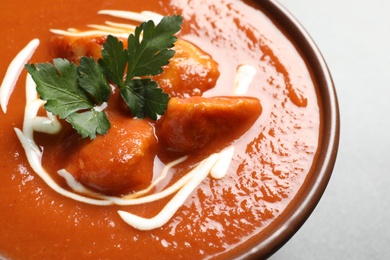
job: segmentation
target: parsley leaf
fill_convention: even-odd
[[[46,100],[45,109],[63,119],[67,117],[71,114],[79,110],[92,109],[94,104],[88,93],[79,87],[77,79],[78,76],[77,67],[74,63],[70,63],[68,60],[59,58],[53,60],[54,66],[50,63],[38,63],[36,67],[32,64],[27,64],[25,67],[30,74],[37,85],[37,90],[42,100]]]
[[[58,58],[53,60],[53,64],[49,63],[26,64],[25,67],[37,85],[37,90],[41,99],[46,101],[44,108],[48,111],[72,124],[73,128],[84,137],[95,138],[97,134],[104,134],[110,129],[110,122],[105,112],[94,108],[108,102],[111,92],[110,83],[114,84],[119,88],[121,96],[130,109],[133,116],[140,118],[147,116],[153,120],[157,120],[157,115],[161,115],[165,112],[169,99],[169,95],[165,93],[159,88],[157,82],[147,77],[157,75],[163,72],[162,66],[167,65],[175,52],[172,48],[178,37],[174,36],[181,29],[182,21],[182,16],[165,16],[157,26],[151,21],[145,22],[136,28],[134,34],[130,34],[128,38],[128,48],[124,50],[123,43],[113,36],[109,35],[103,45],[102,56],[97,62],[92,58],[81,57],[79,66],[64,59]]]
[[[110,94],[111,90],[109,85],[104,76],[101,69],[98,65],[93,58],[82,57],[80,60],[80,65],[78,68],[79,75],[78,80],[79,86],[81,87],[91,95],[95,98],[95,102],[99,104],[103,103],[108,101]]]
[[[88,137],[92,139],[96,138],[96,134],[105,134],[110,127],[110,123],[105,113],[101,111],[90,110],[82,113],[74,113],[68,116],[66,120],[71,123],[74,128],[78,133],[82,135],[83,138]]]
[[[123,76],[127,62],[127,51],[123,49],[123,43],[113,36],[109,35],[106,41],[103,45],[102,58],[98,60],[99,64],[107,78],[119,87],[119,88],[123,86]]]
[[[182,16],[165,16],[156,27],[153,21],[144,22],[136,28],[134,34],[130,34],[128,38],[128,46],[126,50],[123,50],[123,44],[112,36],[108,37],[102,52],[102,58],[98,62],[107,78],[118,86],[122,97],[125,101],[134,116],[140,118],[147,116],[155,121],[158,115],[162,115],[165,111],[169,98],[167,94],[158,89],[157,85],[150,80],[139,80],[139,77],[152,76],[157,75],[163,72],[162,66],[169,64],[169,59],[173,57],[175,51],[171,49],[177,40],[176,33],[181,30],[182,20]],[[127,74],[123,74],[127,64]],[[122,80],[126,75],[126,80]]]
[[[168,48],[172,48],[178,37],[172,36],[181,29],[182,17],[180,16],[173,16],[171,17],[164,17],[156,27],[153,21],[145,22],[135,29],[135,35],[131,34],[128,38],[129,65],[127,72],[127,81],[135,77],[149,75],[151,76],[159,74],[163,71],[161,67],[168,64],[170,58],[174,56],[175,51]],[[143,32],[143,37],[140,41],[140,37]]]
[[[37,85],[37,90],[41,99],[47,101],[44,108],[48,111],[71,123],[78,133],[85,137],[89,136],[91,140],[96,137],[96,133],[105,134],[111,126],[106,115],[104,112],[94,110],[95,102],[88,93],[90,91],[93,93],[95,98],[98,99],[99,86],[92,84],[95,82],[105,85],[91,75],[83,73],[97,72],[98,70],[86,57],[78,69],[83,74],[79,75],[76,65],[65,59],[53,59],[54,66],[50,63],[38,63],[37,65],[29,64],[25,66],[28,71]],[[107,100],[108,96],[102,90],[101,100]],[[95,91],[89,89],[96,87]],[[85,89],[78,84],[84,85]]]
[[[160,87],[159,89],[156,82],[149,79],[137,79],[129,82],[129,84],[120,89],[120,93],[123,98],[128,106],[132,109],[133,116],[140,118],[144,118],[146,113],[146,115],[153,120],[157,119],[157,114],[163,114],[166,108],[169,98],[168,94],[164,93]]]

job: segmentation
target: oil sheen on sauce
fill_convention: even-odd
[[[227,176],[218,180],[206,178],[168,223],[160,228],[149,231],[139,231],[127,225],[117,214],[117,210],[124,210],[146,217],[151,217],[157,214],[170,198],[142,205],[100,207],[73,201],[54,192],[32,171],[28,164],[23,150],[13,128],[22,128],[25,96],[24,85],[26,72],[23,73],[10,100],[7,113],[0,112],[0,227],[0,255],[14,259],[51,259],[55,258],[102,259],[152,259],[156,256],[166,259],[196,259],[217,257],[226,258],[231,250],[265,231],[268,225],[278,217],[295,196],[307,177],[315,160],[320,141],[320,108],[309,70],[295,48],[266,15],[240,2],[228,0],[213,4],[208,1],[186,1],[172,0],[156,1],[144,0],[141,5],[130,1],[59,1],[55,3],[42,0],[27,3],[20,0],[3,2],[2,13],[0,78],[3,78],[8,65],[18,52],[33,38],[39,38],[42,42],[30,62],[45,62],[50,59],[47,51],[52,28],[63,28],[76,27],[82,29],[89,23],[103,23],[107,17],[97,15],[98,10],[111,9],[138,11],[149,10],[166,15],[177,13],[184,17],[184,26],[180,36],[196,45],[209,54],[218,62],[221,75],[215,88],[205,93],[205,96],[228,95],[233,92],[235,71],[240,64],[248,64],[257,68],[257,73],[246,95],[259,98],[263,108],[262,114],[253,127],[235,143],[236,150]]]

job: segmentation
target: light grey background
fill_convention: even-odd
[[[363,259],[390,259],[390,0],[328,0],[324,1],[302,0],[279,0],[297,19],[305,27],[316,43],[323,55],[331,71],[338,95],[341,115],[341,136],[338,156],[332,178],[325,193],[317,207],[306,223],[288,243],[270,259],[272,260],[309,259]]]

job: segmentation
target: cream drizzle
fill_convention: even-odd
[[[173,184],[160,192],[149,194],[154,187],[166,177],[170,169],[187,159],[186,155],[166,165],[157,179],[146,189],[120,197],[108,196],[92,191],[75,180],[72,174],[63,169],[58,170],[58,174],[64,178],[69,186],[74,192],[64,189],[55,182],[42,166],[42,160],[43,152],[35,142],[33,135],[34,131],[52,134],[58,133],[61,129],[61,125],[56,117],[49,113],[45,117],[37,116],[38,110],[44,105],[44,101],[39,99],[36,90],[36,85],[29,74],[26,79],[26,102],[23,126],[23,131],[15,127],[16,133],[25,151],[28,162],[37,175],[52,189],[58,193],[71,199],[84,203],[101,206],[114,205],[134,205],[152,202],[176,193],[161,211],[154,217],[149,219],[138,216],[122,210],[117,211],[121,218],[130,225],[141,230],[148,230],[160,227],[169,221],[175,213],[183,204],[188,197],[209,174],[212,178],[219,179],[223,178],[227,172],[234,153],[234,146],[230,146],[218,153],[212,155],[199,163],[196,167]],[[25,63],[31,58],[40,41],[35,38],[19,53],[10,66],[0,90],[0,98],[2,109],[5,113],[8,101]],[[133,30],[133,26],[110,22],[106,22],[107,26],[89,25],[93,30],[82,32],[71,28],[66,31],[60,30],[50,30],[54,33],[73,36],[104,35],[115,33],[119,34],[126,33],[126,37]],[[242,65],[237,70],[234,94],[239,95],[245,94],[254,76],[255,68],[248,65]],[[150,12],[139,13],[111,10],[103,10],[98,13],[141,22],[151,19],[158,23],[163,16]],[[98,109],[104,109],[104,107],[99,107]]]
[[[0,104],[2,109],[5,114],[6,112],[9,99],[13,91],[17,81],[24,67],[27,62],[32,56],[35,50],[39,44],[39,39],[34,39],[28,43],[27,46],[22,49],[11,62],[8,68],[0,88]]]
[[[105,21],[106,25],[89,24],[88,27],[92,28],[95,30],[82,31],[72,28],[67,29],[69,30],[52,29],[50,30],[52,33],[66,36],[73,36],[80,37],[101,35],[105,35],[110,34],[114,36],[123,38],[127,38],[130,33],[134,32],[136,26],[127,24],[117,23],[109,21]],[[112,10],[102,10],[97,13],[99,14],[103,14],[115,17],[129,20],[139,22],[144,22],[152,19],[155,24],[159,23],[163,17],[162,15],[152,12],[148,11],[144,11],[140,13],[132,12],[128,11]]]
[[[235,81],[235,88],[233,93],[238,96],[240,95],[244,95],[247,93],[249,86],[253,80],[256,73],[256,68],[251,65],[243,64],[244,65],[240,65],[237,69]]]
[[[218,154],[214,154],[205,159],[191,172],[195,172],[194,176],[184,185],[166,205],[155,217],[149,219],[137,216],[128,212],[122,211],[118,211],[118,213],[125,222],[130,225],[140,230],[149,230],[154,229],[160,227],[166,223],[172,218],[175,213],[188,197],[196,188],[208,175],[211,168],[216,164],[219,159]]]

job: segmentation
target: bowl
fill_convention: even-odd
[[[226,88],[234,88],[232,83],[236,72],[236,67],[239,67],[241,60],[236,58],[229,60],[234,48],[238,48],[245,62],[251,63],[252,53],[246,49],[252,47],[252,43],[256,41],[256,37],[259,35],[263,37],[261,40],[267,41],[267,27],[272,23],[272,28],[277,27],[277,33],[273,34],[270,39],[277,41],[278,37],[283,37],[283,44],[272,45],[275,49],[282,48],[286,37],[288,40],[287,50],[294,48],[294,55],[287,55],[287,60],[292,57],[296,57],[295,52],[299,53],[300,60],[298,67],[300,68],[304,67],[309,69],[311,82],[309,86],[314,85],[317,92],[309,97],[314,97],[320,108],[320,116],[315,116],[320,118],[319,122],[320,133],[318,137],[318,130],[314,135],[316,139],[314,143],[320,148],[309,148],[315,158],[314,163],[310,165],[310,170],[302,170],[302,172],[310,172],[297,182],[296,186],[291,196],[287,196],[286,203],[279,207],[272,208],[274,216],[273,215],[267,223],[267,218],[256,223],[261,223],[261,226],[255,226],[251,233],[237,235],[234,231],[229,230],[230,239],[236,241],[227,243],[231,248],[226,249],[229,252],[220,252],[225,249],[223,243],[219,244],[218,251],[213,251],[211,246],[210,254],[215,253],[215,258],[220,259],[232,258],[243,259],[261,259],[269,257],[287,242],[299,229],[310,216],[324,192],[331,176],[337,153],[339,138],[339,112],[334,84],[326,64],[318,48],[305,30],[293,16],[282,6],[276,0],[261,1],[247,0],[245,3],[256,8],[247,12],[252,15],[267,16],[267,20],[262,18],[258,20],[250,16],[244,17],[239,11],[238,17],[244,19],[243,26],[238,18],[230,22],[234,29],[228,28],[227,21],[217,17],[213,22],[217,23],[222,21],[226,23],[219,23],[220,30],[214,35],[209,35],[205,41],[202,37],[202,33],[210,33],[201,26],[207,26],[208,19],[212,19],[214,14],[207,14],[212,11],[219,15],[220,11],[215,7],[222,3],[217,1],[214,3],[210,1],[205,4],[203,0],[185,2],[177,0],[162,0],[145,1],[147,6],[144,8],[150,8],[154,11],[160,11],[155,4],[157,2],[173,3],[170,7],[161,11],[164,12],[173,12],[182,8],[184,20],[192,22],[193,17],[199,14],[199,23],[195,24],[187,23],[183,29],[185,39],[194,40],[194,44],[198,46],[205,47],[205,52],[215,55],[224,73],[224,77],[216,84],[225,87],[226,83],[231,85]],[[44,256],[52,256],[60,252],[70,258],[74,257],[79,254],[75,248],[89,244],[79,240],[85,239],[91,243],[87,253],[104,258],[113,257],[114,252],[118,252],[122,249],[117,244],[110,248],[110,253],[106,248],[107,244],[103,238],[111,239],[114,235],[118,237],[120,241],[129,241],[133,243],[133,233],[137,236],[143,232],[140,236],[148,240],[144,240],[156,244],[146,245],[152,249],[153,246],[167,247],[173,244],[174,246],[163,252],[167,254],[166,258],[178,256],[172,248],[175,248],[181,252],[182,256],[189,257],[187,248],[183,247],[177,249],[175,244],[164,239],[160,239],[158,235],[166,235],[168,228],[164,225],[160,230],[141,232],[135,231],[125,223],[118,215],[118,210],[125,208],[136,212],[139,208],[141,212],[146,211],[147,207],[137,205],[133,208],[120,205],[111,205],[107,208],[85,203],[82,201],[75,201],[64,196],[60,192],[51,190],[48,185],[31,170],[27,164],[22,146],[18,143],[18,138],[14,132],[14,128],[19,128],[18,135],[23,137],[23,120],[24,106],[13,105],[9,107],[7,114],[0,113],[0,121],[9,122],[0,128],[0,134],[3,138],[0,139],[0,148],[8,147],[16,151],[3,153],[0,168],[4,170],[0,176],[0,183],[10,191],[6,193],[0,193],[0,208],[5,209],[3,214],[0,215],[0,223],[6,224],[4,228],[7,239],[0,237],[0,259],[5,258],[2,254],[6,255],[12,250],[16,248],[15,257],[23,257],[23,253],[28,254],[33,258],[38,258]],[[3,46],[9,46],[11,51],[4,53],[4,60],[9,61],[14,57],[16,50],[20,50],[25,43],[36,37],[41,38],[41,44],[37,51],[37,55],[32,58],[34,62],[40,62],[48,56],[46,50],[51,44],[49,40],[54,34],[50,30],[59,26],[59,29],[71,28],[77,20],[82,27],[90,22],[89,18],[97,23],[104,23],[107,17],[96,15],[96,12],[106,8],[114,7],[124,9],[131,7],[139,11],[140,7],[135,3],[130,2],[125,4],[125,1],[111,1],[101,2],[101,7],[91,2],[78,0],[81,9],[84,13],[75,18],[66,15],[60,8],[47,10],[43,6],[44,0],[38,0],[35,4],[39,7],[32,12],[29,10],[24,10],[25,20],[21,19],[20,23],[10,23],[11,30],[9,34],[4,33],[5,37],[0,40]],[[217,221],[223,222],[219,217],[224,218],[226,214],[213,214],[214,202],[223,197],[223,202],[230,201],[224,197],[224,185],[231,185],[233,181],[239,180],[236,176],[229,176],[220,181],[209,178],[203,181],[202,186],[199,190],[206,186],[206,192],[209,197],[215,196],[209,190],[210,185],[214,185],[216,192],[219,197],[204,207],[200,206],[203,211],[212,212],[215,222],[207,223],[204,233],[203,242],[208,240],[212,234],[215,243],[219,242],[219,232],[213,232],[219,228],[218,223],[213,226]],[[195,215],[198,219],[207,220],[207,214],[199,214],[195,212],[186,213],[187,209],[196,204],[200,197],[197,193],[192,193],[197,196],[189,196],[187,200],[188,204],[181,204],[185,209],[178,212],[173,218],[175,218],[172,222],[178,222],[183,221],[184,230],[179,230],[195,245],[194,247],[198,246],[197,253],[201,251],[203,245],[191,236],[197,236],[196,231],[201,229],[200,224],[195,224],[196,230],[194,231],[190,228],[192,223],[191,216]],[[256,34],[251,34],[251,30],[244,32],[235,29],[246,29],[246,22],[256,29],[256,25],[249,22],[252,18],[256,21],[265,21],[266,25],[262,27],[265,31],[265,35]],[[16,86],[16,90],[10,100],[12,102],[18,100],[25,103],[24,80],[19,80]],[[238,47],[234,43],[230,42],[231,38],[227,37],[227,41],[219,41],[223,36],[222,34],[225,27],[228,32],[239,33],[245,39],[240,42]],[[249,138],[245,137],[245,144],[239,143],[240,147],[244,147],[251,138],[261,136],[264,122],[260,115],[254,132],[249,131]],[[265,96],[261,96],[260,101],[263,107],[263,114],[267,114],[267,106],[273,102],[268,102],[266,98],[272,98],[272,94],[267,93]],[[241,8],[244,2],[231,0],[222,1],[223,7],[229,6],[225,11],[231,7],[225,3],[229,3],[236,8]],[[54,243],[58,251],[49,253],[37,250],[37,248],[47,248],[50,243]],[[67,175],[59,176],[55,175],[66,191],[72,190],[69,184],[67,187],[62,177]],[[268,81],[260,76],[266,76],[264,71],[257,70],[261,75],[256,78],[261,81],[261,84],[254,84],[256,87]],[[45,144],[50,143],[52,139],[41,136],[39,141]],[[263,202],[256,198],[250,201],[250,206],[262,203]],[[306,105],[304,101],[300,100],[298,95],[292,99],[298,99],[298,103],[297,107]],[[49,24],[42,22],[40,16],[52,19]],[[39,192],[43,194],[38,194],[36,199],[32,196],[25,196],[24,194],[34,194]],[[229,205],[229,209],[240,207],[244,208],[246,206],[237,205]],[[10,2],[5,9],[11,11],[14,7]],[[202,10],[187,8],[187,5],[194,5]],[[221,45],[210,47],[212,40]],[[19,242],[23,234],[24,240],[20,242],[22,246],[15,244]],[[64,230],[63,234],[58,235],[60,227]],[[99,224],[107,228],[101,232]],[[1,68],[5,70],[6,64],[0,63]],[[261,193],[260,187],[256,187],[256,192]],[[279,89],[277,93],[284,95],[285,93]],[[255,183],[261,183],[258,175]],[[249,194],[247,198],[253,199],[252,194],[248,192]],[[157,206],[161,206],[163,202],[168,201],[163,198],[161,203]],[[227,51],[223,50],[222,46],[228,46]],[[145,254],[141,252],[137,252],[139,257]],[[242,38],[234,36],[233,41]],[[16,199],[12,198],[11,193],[18,197]],[[252,42],[246,42],[247,38],[251,38]],[[24,145],[29,145],[26,137]],[[237,237],[241,237],[243,241],[237,241]],[[10,43],[15,41],[14,49]],[[206,6],[204,11],[199,5]],[[287,102],[289,105],[294,106],[293,102]],[[175,226],[172,231],[177,235]],[[128,255],[121,250],[122,256]],[[68,8],[74,8],[68,2]],[[95,12],[84,12],[91,9]],[[10,166],[11,162],[15,162],[14,166]],[[101,216],[105,216],[105,220],[101,220]],[[29,232],[25,232],[26,227],[28,227]],[[87,227],[87,233],[82,227]],[[83,238],[79,236],[74,234],[82,234]],[[176,237],[171,237],[175,243]],[[213,8],[207,9],[209,4]],[[99,252],[106,254],[99,256]],[[288,66],[294,63],[287,62]],[[210,90],[211,95],[216,93]],[[237,170],[233,173],[242,173]],[[95,196],[95,193],[91,193],[91,196]],[[22,210],[28,210],[27,214]],[[250,171],[243,173],[244,176]],[[182,241],[181,246],[186,244]],[[258,53],[252,55],[256,55],[263,55]],[[118,242],[113,240],[112,244]],[[233,62],[234,66],[228,63]],[[253,92],[258,91],[257,87]],[[297,145],[304,145],[303,142]],[[22,33],[17,32],[22,29]],[[256,48],[262,44],[257,44]],[[5,96],[1,96],[3,101]],[[268,135],[273,135],[269,131]],[[36,253],[42,255],[32,255]],[[283,107],[286,103],[282,102]],[[102,202],[106,203],[107,199]],[[45,147],[46,151],[50,151]],[[33,221],[34,225],[30,225]]]

